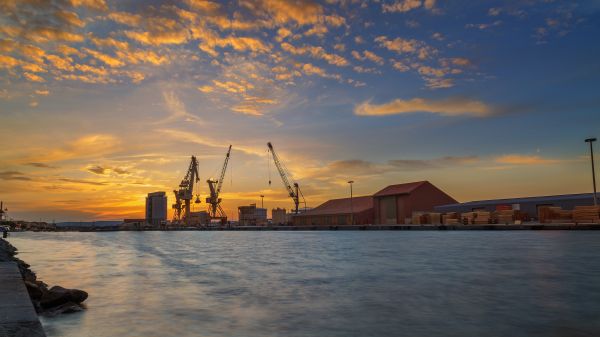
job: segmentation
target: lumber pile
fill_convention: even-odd
[[[418,212],[417,212],[413,212],[412,217],[412,224],[418,225],[431,224],[437,225],[441,224],[441,220],[442,216],[441,213]]]
[[[440,225],[441,223],[441,213],[428,213],[430,222],[428,223],[435,225]]]
[[[491,216],[490,212],[484,211],[474,211],[472,212],[462,213],[461,216],[461,222],[466,225],[471,224],[489,224],[491,221]]]
[[[426,224],[427,222],[427,217],[425,213],[421,212],[413,212],[412,217],[412,223],[413,225],[417,225]]]
[[[473,212],[475,213],[474,224],[489,224],[491,221],[491,213],[486,211],[476,211],[478,212]]]
[[[600,223],[600,206],[576,206],[572,213],[573,217],[573,221],[576,223]]]
[[[517,217],[516,211],[514,210],[498,210],[494,212],[494,222],[500,224],[514,224],[515,221]]]
[[[560,207],[547,206],[543,206],[538,208],[538,218],[541,223],[568,223],[573,222],[573,212],[569,210],[564,210]]]
[[[460,223],[459,216],[459,214],[455,212],[450,212],[452,213],[447,213],[442,215],[442,223],[446,225],[455,225]]]

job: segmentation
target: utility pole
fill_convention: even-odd
[[[597,141],[597,139],[595,138],[589,138],[584,141],[590,144],[591,162],[592,169],[593,187],[593,193],[594,205],[597,206],[596,182],[595,173],[594,161],[593,148],[593,142]]]
[[[348,181],[348,183],[350,186],[350,199],[351,217],[351,225],[354,225],[354,221],[353,206],[353,189],[352,189],[354,181],[352,180]]]

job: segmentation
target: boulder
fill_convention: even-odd
[[[40,301],[41,306],[44,308],[49,308],[59,306],[69,302],[80,303],[86,300],[88,296],[87,292],[81,290],[75,289],[69,289],[63,288],[59,286],[54,286],[44,293]]]
[[[30,297],[33,300],[40,300],[44,294],[44,290],[37,284],[33,282],[28,281],[24,281],[25,284]]]
[[[68,302],[63,304],[56,307],[54,307],[43,312],[43,315],[52,317],[61,314],[78,312],[84,310],[82,306],[79,304],[71,302]]]

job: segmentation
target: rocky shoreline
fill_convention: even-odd
[[[58,286],[54,286],[49,288],[47,284],[37,279],[36,274],[31,270],[29,265],[20,259],[16,257],[18,253],[17,249],[4,239],[0,239],[0,262],[16,262],[33,305],[38,314],[46,316],[54,316],[65,313],[69,313],[81,311],[85,309],[83,302],[87,299],[88,295],[86,291],[75,289],[68,289]]]

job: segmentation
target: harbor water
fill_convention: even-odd
[[[204,336],[208,337],[321,336],[325,337],[372,336],[436,337],[441,336],[600,336],[600,231],[495,231],[239,232],[190,232],[23,233],[13,233],[8,240],[20,250],[19,257],[29,263],[40,279],[49,284],[82,289],[88,292],[87,311],[41,319],[48,336],[90,337],[127,336]]]

